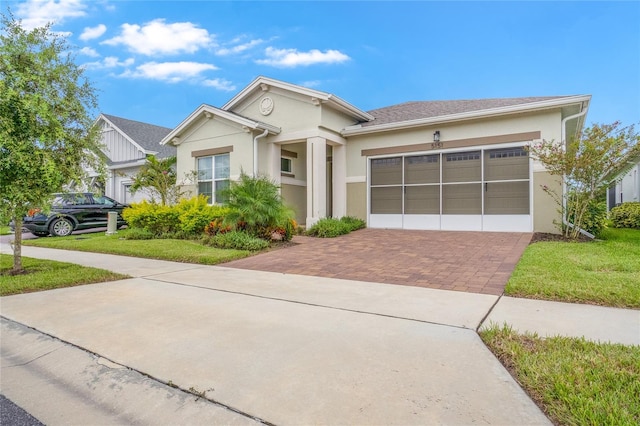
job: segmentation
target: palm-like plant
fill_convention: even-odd
[[[225,224],[243,228],[255,236],[264,237],[274,229],[283,226],[293,218],[293,211],[283,203],[278,186],[266,176],[251,177],[243,172],[237,182],[232,182],[230,188],[226,190],[224,195],[228,199],[227,206],[231,209],[225,218]]]
[[[177,160],[175,156],[162,159],[157,159],[154,155],[147,156],[146,162],[134,177],[130,190],[132,194],[141,191],[149,194],[153,203],[158,198],[162,205],[173,204],[180,198],[180,189],[176,185],[176,174],[175,167]]]

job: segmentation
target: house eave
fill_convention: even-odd
[[[510,106],[453,114],[439,116],[420,119],[403,121],[363,127],[359,125],[347,127],[341,131],[342,136],[346,137],[350,136],[392,131],[409,129],[418,127],[462,121],[484,118],[489,118],[504,115],[537,111],[548,109],[556,108],[572,104],[585,103],[587,109],[591,96],[589,95],[579,95],[550,100]]]

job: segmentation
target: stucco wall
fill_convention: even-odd
[[[554,221],[561,222],[561,216],[558,210],[560,206],[555,202],[551,196],[542,189],[543,185],[560,193],[562,190],[561,181],[558,176],[553,176],[546,172],[535,172],[533,175],[533,202],[534,204],[533,219],[534,232],[555,233],[560,233],[559,229],[554,225]]]
[[[300,225],[304,225],[306,220],[306,186],[292,185],[283,183],[281,186],[281,194],[286,204],[294,209],[296,222]]]
[[[367,221],[366,196],[367,186],[365,182],[359,182],[355,183],[347,183],[347,215],[359,218]]]

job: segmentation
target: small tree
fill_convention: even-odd
[[[603,194],[617,176],[629,166],[629,160],[640,154],[640,137],[634,130],[634,126],[622,127],[619,121],[612,124],[594,124],[585,130],[575,138],[567,142],[565,146],[550,140],[529,147],[531,156],[543,163],[550,174],[560,177],[564,184],[564,190],[560,192],[546,186],[541,187],[557,202],[563,218],[571,222],[570,226],[559,222],[559,227],[565,236],[574,239],[578,237],[586,219],[590,208],[597,200],[599,194]]]
[[[95,91],[84,76],[84,71],[74,63],[65,39],[50,31],[50,25],[28,31],[11,15],[7,16],[1,14],[0,47],[0,216],[14,221],[15,229],[13,273],[22,272],[21,243],[22,218],[31,207],[44,205],[54,192],[61,191],[64,185],[73,180],[80,180],[85,175],[84,167],[90,167],[97,171],[104,170],[98,156],[99,148],[96,129],[92,129],[93,119],[90,112],[97,105]]]
[[[176,176],[175,166],[177,161],[176,157],[170,157],[162,159],[158,159],[154,156],[148,156],[145,163],[133,179],[133,182],[130,188],[131,193],[134,194],[139,191],[147,194],[151,197],[151,201],[155,203],[157,198],[162,205],[175,204],[179,199],[182,194],[176,183],[177,174]]]

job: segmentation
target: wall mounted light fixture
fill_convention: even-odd
[[[434,132],[433,137],[433,141],[435,142],[439,142],[440,140],[440,131],[438,130]]]

